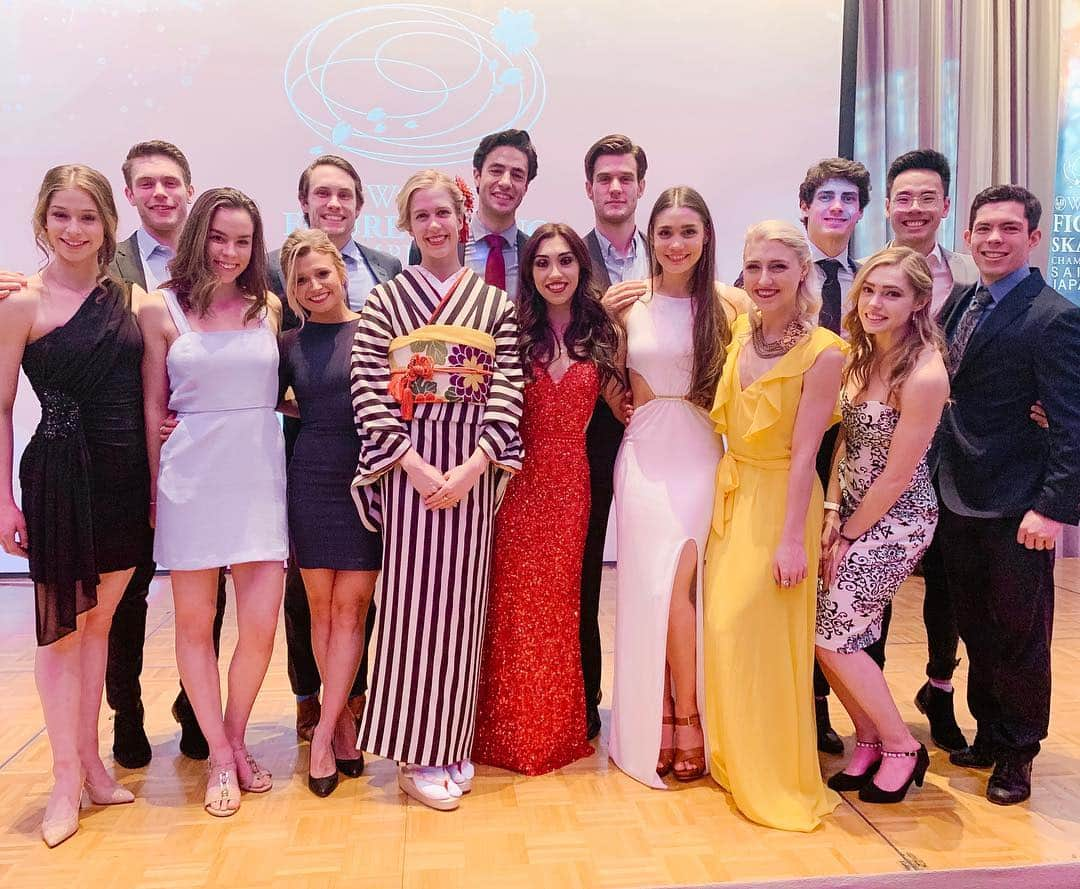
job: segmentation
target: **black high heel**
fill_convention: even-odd
[[[328,796],[337,788],[339,779],[337,769],[331,775],[324,777],[318,777],[308,774],[308,787],[315,795],[324,798]]]
[[[884,791],[872,781],[864,785],[859,792],[859,799],[864,802],[890,804],[902,801],[913,782],[921,788],[930,760],[926,747],[920,743],[918,751],[906,751],[898,752],[882,750],[882,757],[914,757],[915,763],[911,775],[901,787],[893,791]]]
[[[827,786],[835,791],[842,792],[859,790],[873,778],[881,763],[881,741],[871,742],[856,740],[856,748],[871,749],[879,751],[879,756],[877,760],[869,765],[863,773],[855,775],[842,771],[834,774],[827,780]]]
[[[356,759],[335,759],[337,770],[347,777],[352,778],[360,777],[363,773],[365,764],[362,752]]]

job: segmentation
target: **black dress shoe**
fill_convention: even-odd
[[[138,769],[148,765],[152,757],[152,750],[144,729],[143,710],[141,703],[135,711],[117,711],[114,720],[114,733],[113,756],[116,763],[127,769]]]
[[[977,735],[972,745],[964,749],[950,754],[949,759],[952,764],[960,767],[980,769],[992,768],[995,764],[995,753],[993,747]]]
[[[817,748],[821,752],[833,755],[841,755],[845,751],[843,742],[831,726],[829,714],[828,699],[824,697],[819,698],[815,697],[815,711],[817,734]]]
[[[915,704],[918,710],[928,718],[932,738],[938,747],[950,752],[957,752],[967,749],[968,743],[956,721],[953,702],[955,692],[939,689],[928,681],[919,690],[915,698]]]
[[[312,793],[320,797],[324,798],[330,795],[338,786],[338,772],[335,770],[334,774],[324,777],[318,777],[312,776],[309,772],[308,779],[308,786]]]
[[[184,698],[178,697],[174,702],[171,710],[173,718],[181,726],[181,734],[179,742],[179,749],[188,758],[199,761],[207,760],[209,756],[209,747],[189,702]]]
[[[872,781],[865,784],[859,791],[859,799],[864,802],[886,804],[898,803],[904,799],[912,783],[921,787],[930,762],[928,752],[924,745],[920,744],[918,750],[913,752],[902,752],[882,751],[882,757],[910,757],[914,759],[914,767],[906,782],[898,789],[891,791],[883,790]]]
[[[1013,805],[1027,800],[1031,793],[1031,777],[1032,761],[1012,754],[1008,754],[1000,757],[988,784],[986,795],[990,802],[999,805]]]
[[[342,774],[350,778],[356,778],[361,776],[364,770],[365,764],[362,752],[357,758],[351,759],[335,759],[337,770]],[[323,779],[314,779],[318,781]]]

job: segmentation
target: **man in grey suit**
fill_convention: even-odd
[[[970,254],[950,251],[938,242],[938,232],[950,209],[949,195],[951,172],[947,157],[934,149],[917,149],[898,156],[887,170],[885,211],[894,235],[889,245],[909,247],[925,256],[933,277],[932,315],[937,318],[955,286],[967,286],[979,281],[979,272]],[[959,636],[952,598],[949,593],[939,535],[935,535],[922,561],[925,590],[923,612],[928,647],[927,680],[917,693],[915,701],[917,708],[928,717],[932,738],[939,747],[952,752],[966,749],[967,741],[956,722],[952,678],[956,666]]]
[[[364,201],[362,182],[353,165],[337,155],[324,155],[315,159],[301,174],[298,186],[298,199],[307,225],[324,231],[342,255],[348,276],[347,297],[351,309],[359,312],[372,288],[398,274],[402,268],[401,262],[393,256],[358,243],[354,238],[354,229]],[[291,559],[285,582],[284,610],[289,678],[297,703],[296,729],[300,739],[309,740],[319,717],[321,679],[312,649],[310,612],[301,573]],[[368,612],[363,653],[347,705],[357,719],[362,711],[367,684],[367,649],[375,622],[375,608],[373,603]],[[284,309],[283,329],[298,326],[299,320],[286,301],[279,249],[269,254],[270,288],[282,298]],[[286,457],[290,459],[299,429],[299,421],[285,417]]]

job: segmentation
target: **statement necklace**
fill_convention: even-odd
[[[755,313],[750,317],[751,339],[754,350],[759,357],[763,359],[775,358],[784,355],[800,342],[807,332],[804,326],[798,319],[792,319],[786,327],[778,340],[769,342],[765,340],[759,314]]]

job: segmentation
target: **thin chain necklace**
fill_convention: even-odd
[[[775,358],[784,355],[800,342],[806,333],[806,328],[797,318],[791,320],[785,328],[779,339],[774,341],[766,341],[759,313],[751,313],[751,339],[754,350],[759,357],[763,359]]]

